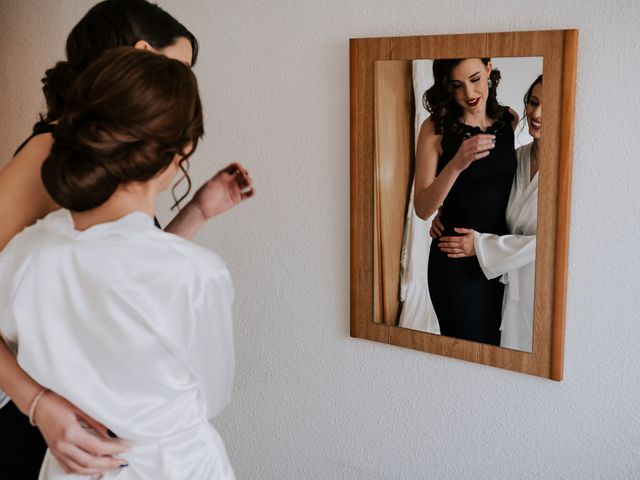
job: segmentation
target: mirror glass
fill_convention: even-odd
[[[542,57],[501,57],[488,59],[467,59],[376,61],[374,65],[374,322],[528,352],[532,351],[537,207],[539,151],[542,139]]]

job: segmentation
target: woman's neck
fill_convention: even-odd
[[[155,213],[155,200],[157,192],[153,185],[149,185],[149,183],[130,183],[119,186],[111,197],[103,204],[93,209],[82,212],[71,212],[76,230],[82,231],[99,224],[113,222],[133,212],[138,211],[146,213],[152,218]]]
[[[530,179],[531,181],[539,169],[539,161],[538,163],[539,154],[538,156],[540,144],[539,139],[534,139],[531,149],[530,156]]]

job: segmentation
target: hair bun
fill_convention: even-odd
[[[45,75],[41,80],[43,85],[42,89],[46,99],[48,112],[62,112],[66,101],[69,87],[74,82],[78,75],[78,71],[67,61],[61,61],[51,68],[45,71]],[[48,114],[45,120],[49,122],[57,119],[57,117],[49,118],[53,116]]]
[[[72,129],[64,123],[56,127],[54,134],[55,141],[49,155],[43,164],[41,172],[44,185],[51,197],[61,206],[73,211],[86,211],[97,207],[107,201],[119,185],[120,180],[112,175],[108,171],[83,144],[73,137]]]

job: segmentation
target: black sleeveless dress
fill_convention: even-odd
[[[438,241],[432,241],[428,264],[428,283],[430,296],[438,319],[442,335],[499,346],[502,303],[504,286],[498,279],[487,280],[478,264],[477,257],[450,258],[437,247]],[[514,145],[514,134],[511,126],[512,116],[508,111],[504,111],[502,120],[496,122],[485,132],[496,135],[496,144],[490,155],[473,163],[460,174],[443,203],[441,220],[445,228],[443,236],[456,236],[453,227],[471,228],[479,232],[501,235],[508,233],[505,217],[506,208],[517,163]],[[463,140],[483,132],[478,128],[457,122],[446,129],[441,142],[442,153],[438,161],[437,175],[456,154]]]

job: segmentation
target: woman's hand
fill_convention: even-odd
[[[252,180],[247,170],[238,163],[233,163],[221,170],[198,190],[191,201],[182,209],[166,227],[165,231],[178,235],[188,240],[192,240],[197,233],[207,220],[228,210],[232,207],[254,194]]]
[[[441,208],[439,208],[437,213],[432,222],[429,232],[429,234],[432,239],[436,239],[442,235],[444,231],[444,225],[440,222],[441,214]]]
[[[490,134],[477,134],[468,139],[463,141],[457,152],[451,161],[458,171],[462,171],[469,167],[474,162],[489,155],[491,150],[495,147],[495,136]]]
[[[51,391],[47,391],[38,402],[34,417],[35,422],[52,453],[56,458],[66,473],[70,473],[82,475],[92,475],[106,472],[128,464],[126,460],[112,457],[124,452],[127,448],[122,442],[111,437],[105,427],[88,416],[68,401]]]
[[[461,228],[454,228],[454,232],[462,234],[461,236],[445,237],[440,238],[438,245],[441,251],[445,252],[449,258],[461,258],[475,256],[476,254],[474,246],[474,235],[475,231],[471,229]]]
[[[198,190],[194,196],[192,202],[202,214],[205,220],[217,215],[223,213],[243,200],[251,197],[254,193],[251,177],[246,169],[241,165],[237,163],[233,163],[221,170]]]

